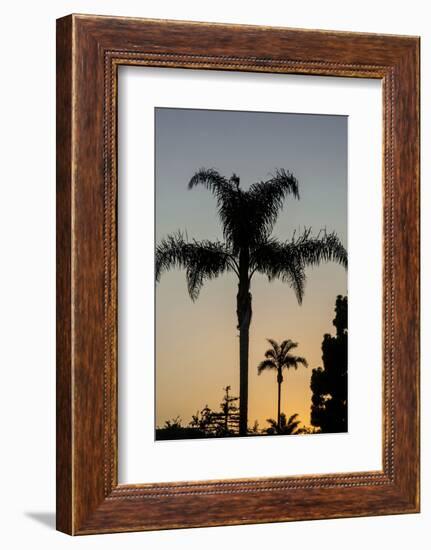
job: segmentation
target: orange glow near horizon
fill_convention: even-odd
[[[223,387],[229,385],[233,388],[231,394],[237,396],[239,392],[239,349],[235,310],[236,284],[234,277],[229,275],[208,283],[194,304],[187,295],[184,273],[174,272],[164,276],[157,294],[157,343],[156,348],[157,366],[156,423],[161,427],[166,420],[180,416],[185,425],[191,420],[191,416],[206,405],[217,410],[223,396]],[[333,285],[334,267],[320,266],[320,281],[316,281],[316,270],[310,270],[305,300],[302,306],[298,305],[292,290],[281,282],[268,283],[265,277],[257,276],[252,286],[253,302],[253,317],[250,330],[249,379],[249,423],[251,427],[256,419],[261,429],[267,427],[266,418],[276,418],[277,398],[276,374],[272,371],[264,372],[258,377],[257,367],[269,345],[266,339],[271,338],[281,341],[289,338],[299,343],[295,353],[304,356],[310,365],[307,369],[300,365],[297,370],[285,371],[282,387],[282,411],[289,415],[298,413],[302,423],[309,426],[311,397],[310,378],[312,369],[321,366],[321,344],[324,333],[334,333],[333,320],[336,294],[332,299],[319,292],[319,283],[326,278]],[[345,272],[340,266],[337,274],[339,293],[345,294]],[[176,301],[176,308],[168,307]]]

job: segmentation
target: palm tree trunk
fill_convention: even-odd
[[[239,280],[237,298],[237,313],[239,336],[240,381],[240,404],[239,435],[247,435],[248,417],[248,369],[249,347],[249,329],[251,321],[252,312],[251,303],[251,295],[249,291],[249,253],[247,249],[240,252],[239,273]]]
[[[281,385],[283,381],[283,377],[281,368],[278,368],[277,374],[278,392],[278,403],[277,420],[277,424],[279,433],[280,433],[281,423],[280,425],[281,419]]]
[[[280,426],[281,402],[281,383],[282,382],[278,381],[278,402],[277,421],[277,425],[280,432]]]

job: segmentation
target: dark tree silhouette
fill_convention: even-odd
[[[258,435],[260,434],[259,425],[258,421],[256,419],[252,427],[249,431],[249,434],[252,435]]]
[[[225,393],[221,402],[219,411],[214,411],[207,405],[195,414],[188,425],[183,426],[181,418],[178,416],[170,420],[165,421],[163,427],[156,427],[156,440],[164,440],[202,438],[221,437],[237,436],[239,431],[239,409],[237,405],[239,398],[230,395],[231,386],[227,386],[223,389]]]
[[[290,340],[284,340],[280,345],[274,339],[267,339],[271,346],[265,353],[265,358],[258,366],[257,370],[259,375],[266,370],[275,370],[277,374],[278,393],[277,424],[280,429],[281,411],[281,385],[283,381],[283,370],[292,368],[297,369],[299,364],[301,364],[306,367],[309,365],[304,357],[294,355],[290,353],[290,351],[297,348],[298,344]]]
[[[309,228],[299,235],[294,234],[290,240],[281,242],[270,236],[285,198],[289,195],[299,199],[298,183],[295,177],[284,169],[277,170],[268,180],[254,183],[246,191],[240,187],[240,178],[234,174],[229,180],[213,169],[201,169],[189,180],[189,190],[201,184],[215,196],[223,233],[224,241],[190,241],[180,232],[168,236],[159,243],[156,249],[156,280],[159,281],[163,272],[173,268],[185,268],[188,290],[191,300],[196,300],[205,281],[215,278],[224,273],[231,272],[238,277],[237,308],[237,327],[239,335],[240,389],[240,435],[247,435],[249,332],[252,315],[251,279],[256,272],[266,275],[269,280],[279,279],[289,284],[295,292],[298,302],[301,303],[304,292],[306,266],[319,264],[323,261],[335,261],[347,267],[347,253],[336,234],[322,231],[313,237]]]
[[[231,387],[227,385],[224,389],[225,393],[222,401],[220,404],[220,412],[212,411],[207,405],[199,412],[193,415],[190,426],[198,429],[203,432],[208,436],[224,437],[234,435],[238,435],[239,416],[237,402],[240,398],[234,397],[229,394]]]
[[[303,429],[299,428],[300,422],[298,418],[298,414],[294,414],[290,416],[288,420],[285,414],[281,412],[280,418],[277,422],[273,419],[267,419],[267,421],[271,426],[265,430],[268,435],[294,435],[304,433]]]
[[[195,415],[193,415],[190,424],[191,428],[197,429],[201,432],[206,436],[212,433],[213,422],[213,418],[214,412],[209,408],[207,403],[201,411],[197,411]]]
[[[181,418],[179,416],[177,417],[166,421],[162,428],[156,428],[155,439],[158,440],[191,439],[197,438],[201,438],[205,437],[205,433],[198,429],[187,426],[183,426]]]
[[[220,405],[222,411],[221,416],[220,430],[222,435],[230,435],[238,433],[239,419],[239,409],[236,403],[239,401],[239,397],[234,397],[229,394],[232,386],[227,386],[224,388],[225,394],[222,402]]]
[[[335,310],[336,314],[332,324],[336,327],[336,337],[325,333],[322,345],[322,354],[323,368],[313,369],[310,386],[312,391],[311,424],[319,428],[321,432],[327,433],[346,432],[348,415],[347,406],[347,369],[348,347],[348,332],[347,328],[348,306],[347,297],[337,296]]]

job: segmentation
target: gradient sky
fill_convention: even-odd
[[[300,201],[288,197],[273,232],[280,240],[290,239],[293,232],[311,226],[316,234],[321,227],[336,232],[347,247],[347,116],[156,108],[155,112],[156,144],[156,240],[181,229],[191,238],[223,239],[214,197],[203,187],[187,190],[188,180],[199,167],[214,168],[228,178],[234,172],[240,176],[243,189],[254,182],[267,179],[277,167],[292,171],[299,181]],[[188,296],[184,271],[174,270],[164,274],[156,290],[156,424],[162,426],[165,420],[179,415],[186,425],[196,411],[207,405],[216,410],[222,399],[224,386],[231,385],[234,396],[239,394],[239,344],[236,315],[236,274],[227,274],[205,284],[197,301],[193,303]],[[288,285],[277,281],[269,283],[266,277],[257,274],[252,279],[253,315],[250,332],[249,377],[249,426],[258,420],[260,428],[266,428],[266,418],[276,418],[277,396],[276,374],[270,371],[257,375],[257,367],[268,347],[266,337],[281,341],[289,338],[299,343],[296,353],[307,358],[310,367],[287,371],[282,388],[282,410],[288,415],[298,413],[302,422],[309,426],[311,393],[309,388],[311,369],[321,366],[321,345],[324,333],[334,333],[333,320],[336,295],[347,293],[347,272],[338,264],[323,264],[319,267],[307,269],[307,282],[302,306],[298,305],[293,291]]]

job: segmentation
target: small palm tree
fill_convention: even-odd
[[[299,428],[300,422],[298,418],[298,414],[294,414],[287,419],[286,415],[283,413],[281,413],[279,423],[273,419],[267,419],[267,421],[271,426],[265,430],[268,435],[294,435],[304,433],[303,429]]]
[[[278,392],[277,424],[280,429],[281,415],[280,407],[281,403],[281,385],[283,381],[283,369],[288,369],[292,368],[297,369],[299,364],[301,364],[306,367],[308,366],[306,359],[300,356],[293,355],[289,352],[297,347],[298,344],[289,340],[284,340],[280,345],[274,339],[267,339],[271,346],[265,353],[265,359],[258,365],[258,376],[265,370],[276,370],[277,374]]]
[[[156,247],[155,270],[156,282],[164,272],[173,268],[185,268],[189,295],[193,301],[197,299],[204,282],[229,272],[234,273],[238,280],[238,289],[236,302],[237,326],[239,333],[240,414],[239,435],[247,435],[248,395],[249,330],[252,314],[251,280],[256,272],[267,276],[269,281],[278,279],[289,284],[295,292],[298,302],[302,302],[306,277],[304,268],[332,260],[347,268],[347,252],[336,234],[321,231],[314,237],[309,228],[299,235],[294,234],[290,240],[282,242],[270,236],[286,197],[290,195],[299,200],[298,182],[295,177],[284,169],[279,169],[267,180],[254,183],[246,191],[240,187],[240,178],[234,174],[228,180],[215,170],[202,168],[189,180],[189,190],[201,184],[215,196],[223,233],[224,241],[190,240],[180,232],[166,236]]]

